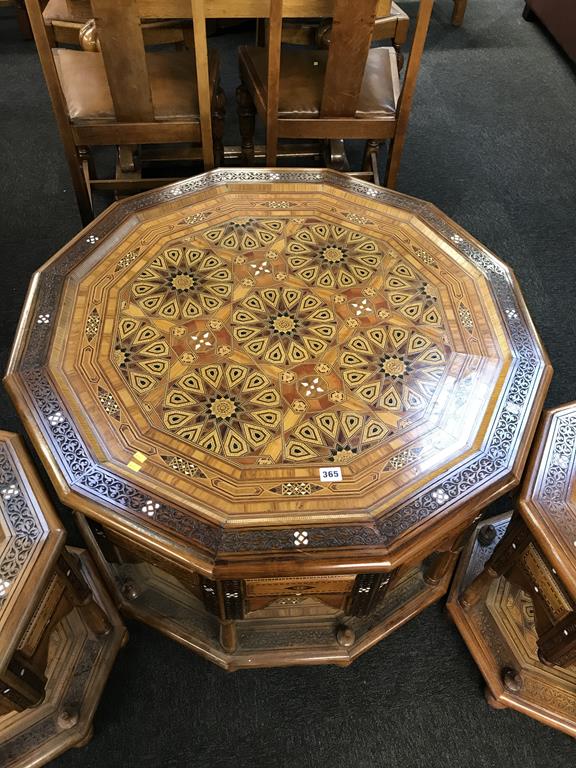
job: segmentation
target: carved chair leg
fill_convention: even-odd
[[[380,184],[378,162],[380,143],[378,140],[369,140],[366,142],[363,159],[363,170],[371,172],[373,177],[373,182],[378,185]]]
[[[219,83],[214,94],[212,109],[212,126],[215,167],[222,166],[224,159],[224,150],[223,141],[226,105],[225,94]]]
[[[21,36],[23,40],[32,40],[33,36],[27,11],[23,0],[17,0],[16,5],[16,12],[18,25]]]
[[[92,212],[93,212],[93,201],[91,183],[92,179],[96,178],[96,171],[93,157],[88,147],[78,147],[78,154],[81,165],[82,172]]]
[[[90,167],[87,161],[84,147],[76,147],[74,151],[74,156],[67,153],[71,175],[81,219],[83,226],[88,225],[94,218],[94,213],[91,189],[87,179],[90,174]]]
[[[248,165],[253,165],[254,161],[254,142],[256,109],[250,93],[243,83],[237,87],[236,95],[238,120],[240,132],[242,139],[242,161]]]
[[[434,586],[441,582],[449,572],[457,559],[460,552],[450,550],[436,553],[433,561],[426,570],[424,577],[425,581],[432,586]]]
[[[332,169],[343,172],[348,172],[350,169],[348,158],[346,153],[345,144],[343,139],[330,139],[324,143],[324,161],[326,166]]]
[[[402,71],[404,63],[404,54],[401,49],[401,45],[397,43],[392,43],[395,50],[396,54],[398,70],[400,72]]]
[[[185,25],[183,28],[183,45],[185,49],[190,50],[194,50],[194,36],[193,27],[190,25]]]
[[[453,26],[461,26],[463,22],[466,9],[467,5],[467,0],[454,0],[454,6],[452,15],[451,22]]]

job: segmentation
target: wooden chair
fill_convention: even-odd
[[[41,9],[41,0],[25,0],[42,67],[69,165],[82,219],[85,224],[93,218],[92,191],[96,189],[128,193],[167,183],[174,179],[143,179],[139,165],[138,150],[140,145],[177,145],[200,144],[204,168],[208,170],[221,162],[224,109],[223,93],[219,85],[218,56],[207,49],[205,20],[202,0],[192,0],[190,5],[173,0],[164,0],[161,10],[164,19],[180,19],[187,14],[194,22],[194,49],[145,51],[141,21],[159,16],[155,4],[138,0],[91,0],[97,37],[90,51],[51,47]],[[115,179],[97,179],[90,147],[110,145],[118,147]]]
[[[248,164],[254,161],[254,119],[257,111],[266,126],[266,164],[276,166],[279,139],[315,139],[324,140],[367,139],[362,175],[369,175],[379,184],[377,159],[380,141],[390,139],[385,184],[394,187],[406,132],[411,105],[434,0],[420,0],[413,42],[402,86],[399,77],[395,49],[386,47],[371,48],[377,0],[358,0],[354,4],[341,0],[335,0],[329,50],[281,49],[282,31],[282,0],[270,0],[268,48],[244,46],[238,49],[241,81],[237,94],[243,158]]]

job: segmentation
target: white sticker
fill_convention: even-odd
[[[325,482],[335,482],[342,481],[342,472],[340,467],[327,467],[323,468],[320,468],[319,472],[320,476],[320,481]]]

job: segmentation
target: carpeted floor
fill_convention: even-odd
[[[482,679],[463,643],[440,606],[434,606],[347,668],[303,668],[226,673],[144,626],[130,625],[131,641],[118,660],[95,720],[95,738],[82,752],[73,750],[52,763],[55,768],[237,768],[279,766],[283,768],[467,766],[474,768],[563,768],[576,763],[576,744],[571,739],[512,711],[493,712],[484,702]],[[463,29],[450,27],[451,0],[437,0],[398,185],[400,190],[434,202],[514,267],[533,318],[556,368],[547,403],[552,406],[576,397],[576,325],[574,303],[576,280],[576,71],[541,28],[521,20],[522,0],[470,0]],[[64,159],[33,45],[22,42],[9,11],[0,16],[0,239],[2,275],[0,282],[0,367],[5,367],[30,273],[78,231],[80,223]],[[234,49],[242,32],[219,37],[217,43],[225,57],[224,77],[229,99],[229,138],[237,142],[233,92],[236,82]],[[0,392],[0,426],[22,432],[7,396]]]

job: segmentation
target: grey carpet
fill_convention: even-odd
[[[96,716],[94,740],[81,751],[72,750],[51,764],[56,768],[246,768],[250,766],[279,766],[283,768],[467,766],[474,768],[563,768],[576,762],[576,744],[569,738],[511,711],[492,712],[484,703],[481,676],[441,606],[434,606],[344,670],[330,667],[249,671],[227,674],[146,627],[132,624],[130,645],[121,653]],[[555,405],[576,397],[575,259],[576,185],[576,89],[574,68],[541,27],[521,20],[522,0],[471,0],[462,29],[450,27],[451,0],[437,0],[420,78],[398,186],[400,190],[434,202],[514,267],[535,322],[556,369],[547,404]],[[0,366],[4,369],[30,273],[76,233],[80,223],[54,121],[32,44],[21,42],[10,12],[0,15],[0,241],[2,273],[0,283]],[[216,40],[224,56],[224,79],[229,98],[229,137],[236,141],[233,91],[236,81],[234,47],[245,34],[240,31]],[[8,398],[0,392],[0,424],[4,428],[22,431]]]

